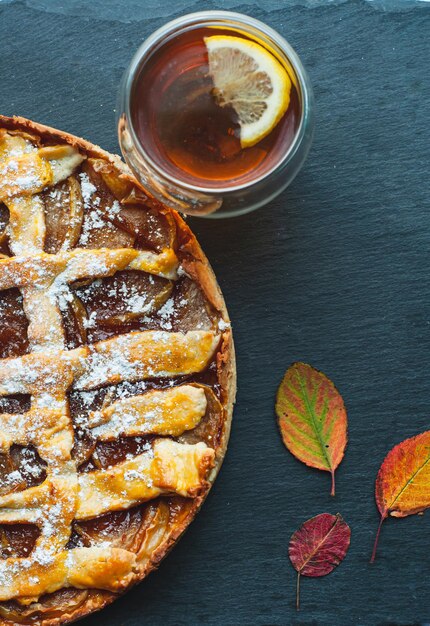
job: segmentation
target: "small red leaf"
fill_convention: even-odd
[[[300,576],[317,577],[323,576],[332,572],[334,568],[338,566],[345,556],[349,547],[351,531],[348,525],[339,514],[335,515],[323,513],[306,521],[292,536],[289,545],[289,557],[298,574],[297,585],[297,608],[299,610]]]

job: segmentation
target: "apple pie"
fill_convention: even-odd
[[[120,159],[83,140],[24,119],[0,117],[0,625],[31,624],[50,626],[70,622],[102,607],[155,569],[195,516],[215,478],[226,450],[235,392],[234,352],[228,313],[213,273],[191,230],[177,213],[161,205],[136,182]]]

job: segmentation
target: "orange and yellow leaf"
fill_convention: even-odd
[[[371,560],[373,562],[375,558],[377,544],[382,523],[388,516],[403,517],[421,512],[430,506],[430,430],[405,440],[393,448],[387,455],[379,470],[376,480],[375,489],[375,498],[381,517]]]
[[[307,465],[321,470],[330,472],[332,477],[332,496],[335,491],[334,474],[343,457],[347,441],[347,418],[345,406],[341,396],[335,386],[323,373],[304,363],[296,362],[286,372],[278,390],[275,407],[283,441],[288,449],[294,456]]]

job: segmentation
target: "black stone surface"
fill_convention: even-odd
[[[385,522],[376,564],[368,565],[378,519],[373,496],[374,477],[385,454],[396,442],[430,427],[430,211],[429,186],[430,140],[430,10],[384,13],[359,0],[312,9],[280,3],[242,4],[231,0],[217,4],[184,0],[167,4],[121,0],[115,3],[29,1],[6,3],[0,0],[0,112],[19,114],[77,134],[116,152],[115,106],[120,76],[140,41],[169,18],[196,9],[224,7],[245,11],[279,29],[300,53],[313,81],[317,104],[317,130],[308,162],[289,190],[270,205],[246,217],[221,221],[192,220],[192,225],[215,269],[233,320],[238,360],[239,392],[229,451],[220,475],[200,515],[158,571],[105,611],[83,621],[88,626],[187,626],[191,625],[402,626],[430,622],[430,529],[428,515]],[[329,475],[306,468],[285,451],[278,434],[273,411],[275,390],[285,369],[293,360],[305,360],[329,374],[343,394],[348,409],[350,443],[337,476],[337,497],[329,497]],[[323,511],[340,512],[352,527],[352,546],[343,564],[330,577],[302,580],[302,611],[296,615],[294,604],[295,573],[287,557],[289,535],[307,518]]]

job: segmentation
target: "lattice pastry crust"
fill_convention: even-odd
[[[0,117],[0,611],[0,624],[25,623],[51,625],[72,621],[108,603],[155,568],[195,515],[218,471],[227,443],[235,389],[234,357],[230,326],[221,294],[211,270],[192,233],[176,213],[161,206],[137,184],[121,161],[87,142],[26,120]]]

